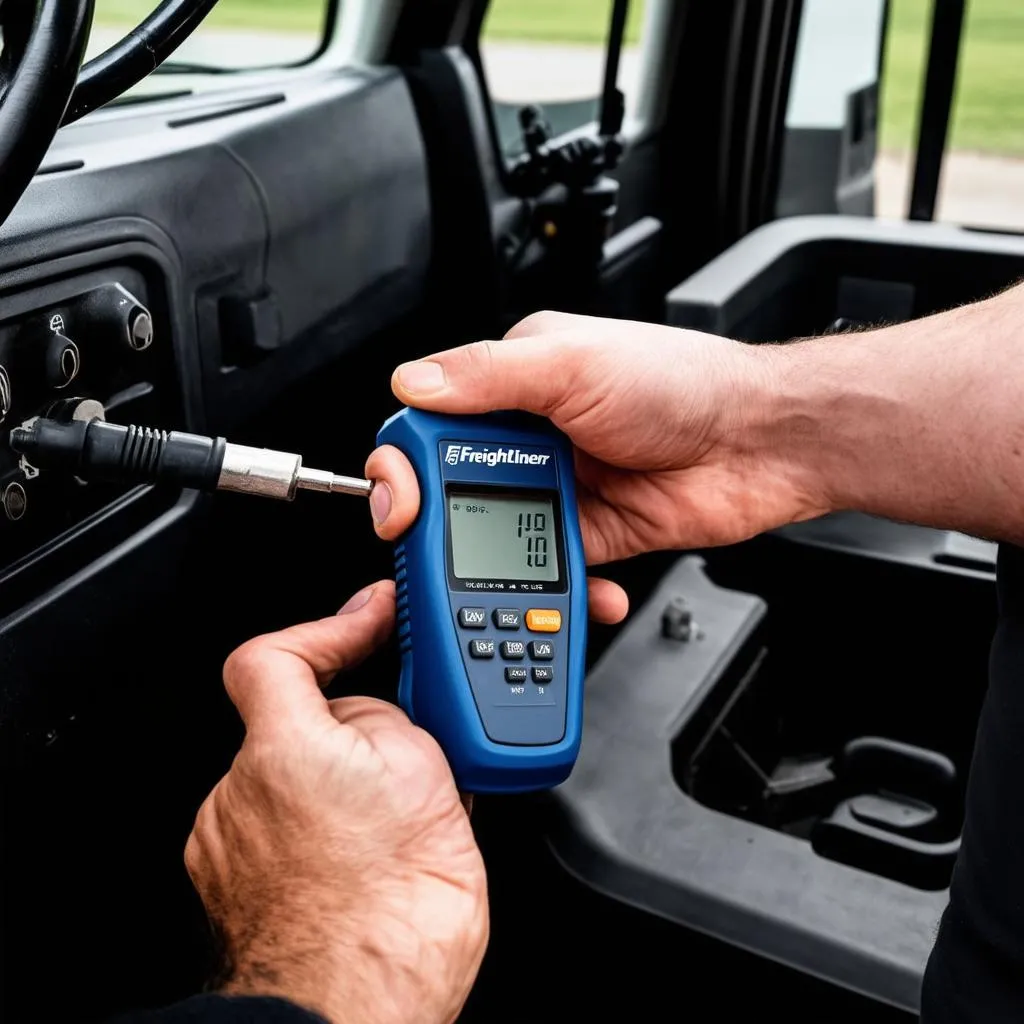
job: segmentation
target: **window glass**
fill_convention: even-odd
[[[936,219],[976,226],[1024,230],[1024,4],[1019,0],[970,0],[966,9],[954,103],[936,211]],[[894,0],[896,8],[909,0]]]
[[[1024,60],[1024,5],[1017,0],[970,0],[966,8],[955,93],[936,210],[936,219],[975,226],[1024,230]],[[903,218],[908,208],[931,22],[933,0],[891,0],[882,87],[881,150],[876,167],[878,214]]]
[[[480,52],[494,108],[500,143],[509,157],[521,152],[520,131],[516,111],[528,104],[541,104],[555,136],[573,130],[598,119],[613,0],[491,0],[481,33]],[[627,110],[637,97],[641,65],[640,46],[645,10],[649,0],[631,0],[620,66],[618,84],[627,96]]]
[[[885,42],[881,85],[881,108],[879,128],[879,149],[875,165],[876,201],[875,211],[878,216],[900,219],[905,217],[909,206],[919,113],[923,97],[923,85],[926,68],[931,19],[931,0],[890,0],[888,28]]]
[[[798,34],[788,103],[776,215],[785,216],[811,212],[871,213],[873,200],[870,172],[875,153],[877,118],[877,87],[884,9],[883,0],[804,0]]]
[[[331,0],[221,0],[198,29],[175,53],[169,60],[223,68],[236,69],[294,64],[312,58],[322,47]],[[137,25],[159,5],[158,0],[97,0],[94,27],[89,47],[89,56],[94,56],[122,38],[127,30]]]

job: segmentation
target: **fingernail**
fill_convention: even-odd
[[[375,523],[379,526],[384,524],[391,512],[393,501],[393,496],[389,485],[383,481],[377,481],[371,490],[369,499],[371,511]]]
[[[339,615],[352,613],[364,607],[370,600],[374,591],[374,586],[371,585],[358,592],[349,599],[342,607],[337,614]]]
[[[443,389],[447,383],[444,369],[439,363],[430,361],[417,361],[401,365],[397,371],[397,378],[403,389],[412,394],[429,394]]]

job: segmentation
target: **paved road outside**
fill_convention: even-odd
[[[600,95],[604,77],[604,52],[596,47],[528,43],[484,41],[481,51],[491,93],[497,99],[512,103],[577,100]],[[626,47],[620,56],[619,84],[629,100],[637,97],[641,69],[640,50],[636,47]]]
[[[596,47],[524,43],[502,41],[485,43],[484,60],[493,97],[507,103],[580,100],[599,94],[603,76],[603,53]],[[955,151],[945,161],[938,213],[939,219],[959,223],[1024,230],[1024,160]],[[202,64],[238,67],[291,63],[305,59],[316,49],[317,38],[306,34],[202,29],[179,50],[177,58]],[[887,153],[880,155],[877,165],[877,199],[879,216],[903,217],[909,192],[910,169],[908,156]],[[641,73],[640,50],[629,47],[622,55],[619,83],[629,97],[636,97]],[[97,27],[89,50],[99,52],[121,37],[117,28]]]
[[[944,163],[936,219],[948,222],[981,227],[996,227],[1024,231],[1024,160],[963,152],[954,152],[947,155]],[[876,206],[879,216],[900,218],[904,216],[909,202],[912,169],[910,155],[882,153],[876,163]]]

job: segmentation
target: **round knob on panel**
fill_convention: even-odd
[[[24,487],[19,483],[15,482],[8,485],[3,492],[2,502],[4,511],[7,519],[13,522],[19,520],[24,516],[27,509],[27,497]]]
[[[57,389],[61,389],[68,386],[78,375],[80,368],[80,354],[77,345],[63,334],[54,333],[51,337],[47,348],[46,359],[46,370],[47,378],[51,386]]]
[[[129,346],[136,351],[143,351],[152,345],[154,334],[154,326],[151,314],[144,307],[139,306],[132,309],[127,320],[127,337]]]
[[[0,365],[0,425],[4,422],[11,409],[11,384],[9,376],[5,368]]]

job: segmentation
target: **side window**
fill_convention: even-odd
[[[520,129],[516,113],[523,105],[540,104],[556,137],[598,120],[612,10],[612,0],[491,0],[481,32],[480,53],[492,101],[500,144],[506,155],[512,158],[521,152]],[[619,87],[626,93],[627,103],[637,95],[640,76],[640,46],[645,9],[650,0],[631,0],[619,71]]]
[[[971,0],[967,5],[960,46],[956,86],[936,207],[936,219],[971,226],[1024,230],[1024,31],[1024,4],[1017,0]],[[893,0],[895,11],[908,5],[908,0]],[[920,0],[909,7],[922,6]]]
[[[935,10],[944,11],[944,0],[804,0],[788,108],[782,170],[776,215],[840,212],[903,219],[909,214]],[[937,220],[986,229],[1024,231],[1024,60],[1024,4],[1019,0],[967,0],[961,34],[955,84],[934,216]]]
[[[932,8],[932,0],[890,0],[883,61],[879,134],[879,151],[875,165],[876,196],[875,213],[879,217],[899,219],[906,217],[911,196],[919,115],[922,103],[927,65]]]
[[[779,190],[776,202],[776,216],[815,213],[872,214],[874,199],[871,171],[876,152],[879,66],[885,11],[884,0],[804,0],[798,32],[786,116]]]
[[[202,24],[171,58],[173,62],[230,70],[298,64],[316,57],[323,47],[335,0],[220,0]],[[94,26],[88,49],[89,58],[112,46],[160,6],[160,0],[96,0]]]

